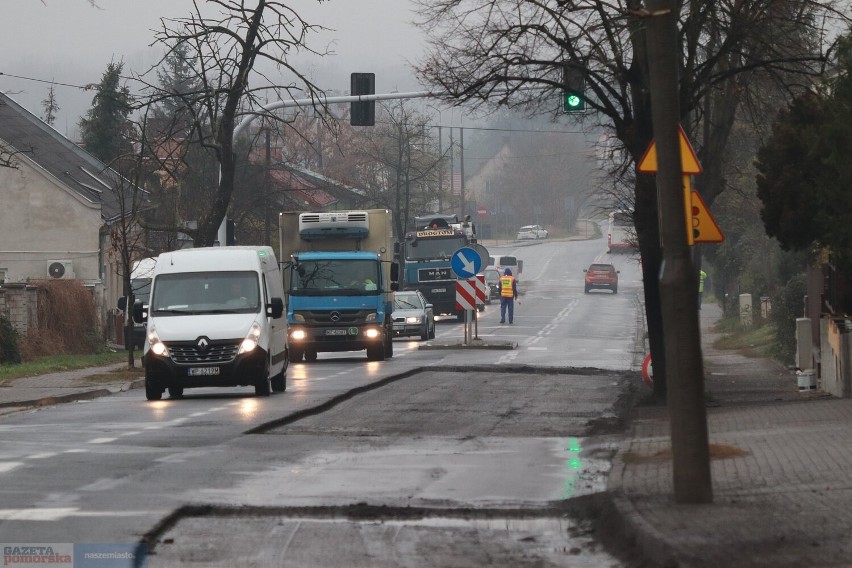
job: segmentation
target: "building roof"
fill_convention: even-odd
[[[50,174],[60,182],[89,202],[100,204],[102,217],[106,223],[116,219],[123,213],[118,191],[130,191],[132,184],[110,168],[0,91],[0,139],[19,153],[15,158],[30,160]]]

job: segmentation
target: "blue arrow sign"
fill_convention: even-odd
[[[482,260],[479,254],[474,248],[464,247],[457,250],[451,257],[451,266],[454,273],[460,278],[466,279],[474,277],[480,270],[482,266]]]

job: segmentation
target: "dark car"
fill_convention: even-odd
[[[420,291],[400,291],[395,293],[392,317],[393,323],[393,333],[395,337],[410,336],[414,335],[426,340],[435,338],[435,322],[433,308]]]
[[[584,269],[585,275],[585,293],[589,293],[593,289],[609,289],[612,293],[617,294],[618,288],[618,272],[612,264],[604,264],[592,263],[588,269]]]
[[[492,300],[499,300],[500,296],[500,273],[494,266],[488,267],[479,274],[485,275],[485,281],[487,289],[486,304],[490,304]]]

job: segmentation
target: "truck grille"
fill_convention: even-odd
[[[239,346],[239,342],[230,341],[221,343],[211,343],[206,349],[202,349],[195,343],[186,342],[166,344],[171,358],[176,364],[223,364],[233,361],[237,354]]]
[[[373,311],[361,310],[334,310],[330,311],[299,311],[295,313],[303,316],[306,325],[331,325],[335,326],[354,325],[364,323],[367,317]]]
[[[440,267],[438,268],[424,268],[418,270],[418,281],[421,282],[439,281],[448,280],[455,280],[452,274],[452,269],[449,267]]]

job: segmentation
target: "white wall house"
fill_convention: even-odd
[[[101,321],[105,321],[108,310],[114,307],[118,296],[122,295],[121,282],[112,254],[109,227],[123,213],[118,194],[130,187],[119,175],[4,94],[0,93],[0,160],[6,164],[0,167],[0,280],[12,284],[54,278],[77,279],[92,291],[98,304]]]

